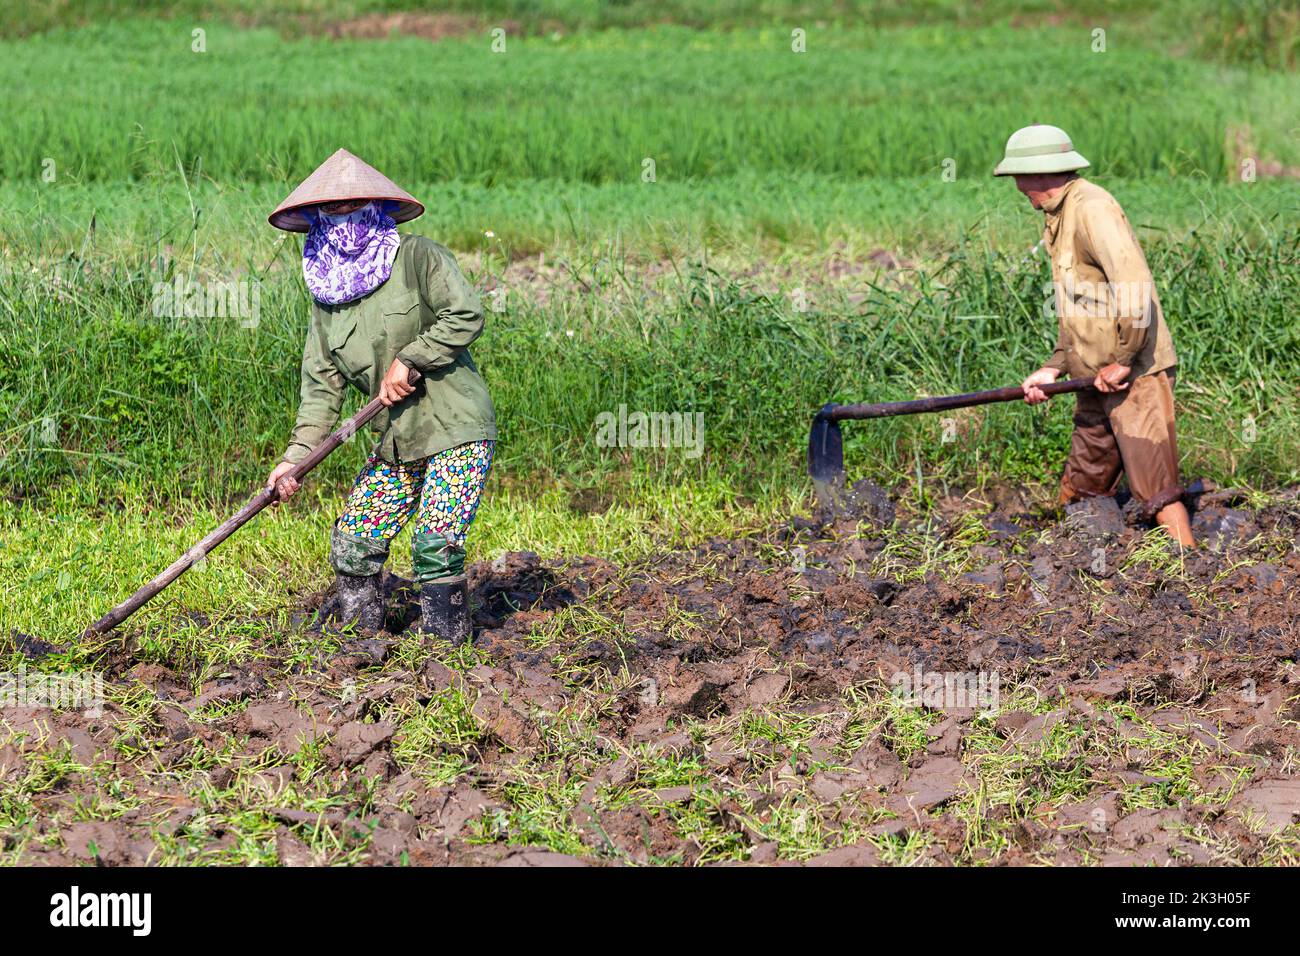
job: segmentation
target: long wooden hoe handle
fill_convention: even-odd
[[[93,624],[86,634],[103,634],[117,626],[187,571],[193,564],[204,558],[232,534],[277,498],[276,489],[269,487],[261,490],[242,508],[183,554],[165,570]],[[284,476],[300,481],[329,455],[377,415],[384,406],[379,398],[375,398],[347,420]],[[414,386],[422,375],[412,368],[407,379]]]
[[[1011,386],[986,391],[889,403],[833,405],[827,407],[817,416],[832,421],[867,419],[939,411],[991,403],[1020,400],[1025,396],[1021,386]],[[1093,386],[1094,378],[1079,378],[1039,386],[1045,394],[1052,395],[1082,391]]]

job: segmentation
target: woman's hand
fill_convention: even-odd
[[[391,406],[401,401],[415,391],[415,387],[409,383],[410,368],[399,359],[395,359],[382,380],[378,396],[384,406]]]
[[[1043,367],[1026,378],[1022,384],[1026,402],[1031,405],[1040,403],[1049,400],[1050,396],[1042,391],[1039,386],[1054,383],[1061,373],[1055,367]]]
[[[275,467],[268,478],[267,485],[268,489],[274,488],[277,492],[277,498],[272,502],[276,506],[287,501],[300,489],[300,484],[296,479],[284,476],[295,467],[290,462],[282,462]]]

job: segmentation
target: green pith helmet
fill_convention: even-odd
[[[1047,125],[1031,125],[1016,131],[1007,141],[1004,158],[993,171],[995,176],[1026,174],[1044,174],[1068,172],[1088,167],[1090,163],[1074,149],[1068,134],[1058,127]]]

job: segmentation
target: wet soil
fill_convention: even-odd
[[[943,499],[925,515],[898,513],[878,490],[858,488],[858,513],[800,519],[741,540],[718,539],[621,568],[597,558],[549,560],[518,552],[470,567],[476,626],[472,651],[402,635],[416,609],[405,581],[387,579],[390,632],[315,644],[268,632],[219,675],[197,674],[128,638],[106,645],[100,661],[111,689],[103,714],[5,709],[0,784],[24,789],[33,817],[4,836],[7,857],[21,863],[228,862],[547,865],[674,864],[1262,864],[1300,860],[1300,561],[1296,488],[1255,509],[1233,490],[1201,494],[1194,519],[1205,548],[1181,555],[1127,512],[1104,503],[1063,514],[1027,506],[1018,491]],[[21,652],[36,662],[52,648],[26,641]]]

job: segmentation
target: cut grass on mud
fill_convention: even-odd
[[[647,553],[617,565],[592,557],[547,561],[516,551],[470,568],[481,638],[460,650],[403,634],[380,640],[325,639],[258,618],[204,648],[184,637],[156,641],[151,627],[53,652],[29,641],[8,660],[40,672],[96,667],[106,672],[104,716],[8,710],[0,746],[0,821],[4,862],[321,863],[571,862],[661,865],[773,862],[920,864],[1300,864],[1300,828],[1290,818],[1300,757],[1300,691],[1292,579],[1300,570],[1296,492],[1271,497],[1225,492],[1200,497],[1196,528],[1211,547],[1179,558],[1157,530],[1094,531],[1011,503],[950,498],[923,514],[903,500],[893,533],[865,520],[777,522],[743,540],[716,538],[686,551]],[[915,698],[903,689],[911,673],[967,674],[996,674],[995,699]],[[887,551],[892,534],[906,535],[927,571],[918,576]],[[803,548],[802,570],[789,566],[791,549]],[[980,564],[1000,570],[997,578],[965,570]]]
[[[104,513],[68,502],[38,507],[0,503],[0,635],[15,629],[58,645],[74,640],[92,621],[136,589],[227,516],[227,511],[197,506],[158,510],[139,500],[123,510]],[[326,586],[329,530],[337,503],[328,489],[309,487],[290,506],[264,513],[132,619],[132,627],[176,647],[195,642],[223,655],[232,654],[266,628],[285,628],[303,596]],[[644,495],[589,513],[573,509],[570,494],[558,488],[529,493],[494,487],[481,507],[470,544],[470,559],[535,548],[544,541],[546,557],[597,553],[612,561],[637,560],[657,550],[695,543],[712,535],[743,533],[760,528],[798,505],[801,499],[775,497],[745,505],[723,484],[680,485],[664,495]],[[393,542],[390,568],[410,576],[409,535],[405,532]]]

